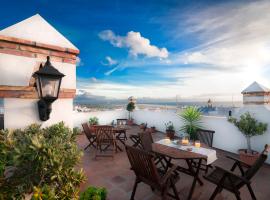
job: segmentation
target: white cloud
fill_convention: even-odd
[[[85,65],[84,64],[79,56],[78,58],[77,56],[76,61],[76,65],[77,67],[81,66]]]
[[[182,20],[176,20],[180,23],[174,26],[174,34],[185,33],[188,37],[200,42],[196,47],[176,53],[172,53],[165,60],[149,59],[146,62],[140,59],[129,61],[123,64],[126,67],[143,67],[147,66],[150,71],[155,69],[154,73],[158,73],[157,77],[174,78],[178,81],[167,83],[161,82],[155,85],[151,84],[142,86],[138,85],[129,85],[110,82],[95,83],[85,87],[94,94],[123,98],[133,95],[137,97],[148,97],[159,98],[162,93],[162,97],[172,97],[178,95],[182,98],[191,98],[205,100],[209,98],[216,100],[222,101],[226,100],[231,101],[233,95],[235,100],[242,100],[241,91],[255,80],[268,87],[270,86],[270,30],[269,26],[270,18],[270,1],[257,1],[253,2],[223,4],[205,9],[191,11],[187,14],[179,16]],[[114,46],[121,47],[127,47],[126,41],[127,37],[117,36],[111,31],[107,31],[100,35],[102,39],[110,41]],[[172,17],[176,17],[174,12]]]
[[[101,63],[106,66],[110,66],[118,64],[118,61],[114,59],[109,56],[106,56],[105,58],[105,62],[102,61]]]
[[[125,47],[129,49],[129,53],[133,56],[142,55],[149,57],[167,58],[169,54],[168,50],[165,48],[160,48],[154,45],[150,45],[150,40],[142,36],[141,36],[140,32],[136,32],[132,31],[128,32],[126,36],[121,36],[115,35],[114,31],[108,30],[106,30],[99,33],[99,37],[103,40],[105,41],[109,41],[113,46],[121,48]]]

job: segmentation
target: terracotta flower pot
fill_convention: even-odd
[[[170,138],[170,139],[174,139],[175,133],[175,131],[173,130],[166,130],[166,136]]]
[[[133,119],[129,119],[131,120],[127,120],[127,124],[131,126],[134,124]]]
[[[140,125],[140,129],[145,129],[146,127],[146,125],[144,123]]]
[[[238,150],[240,158],[243,162],[244,162],[250,165],[254,164],[255,160],[256,161],[260,154],[258,153],[260,152],[254,151],[252,149],[252,152],[248,152],[247,149],[240,149]]]
[[[151,127],[150,129],[151,133],[155,133],[156,132],[156,128],[155,127]]]

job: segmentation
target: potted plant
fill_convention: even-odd
[[[202,125],[202,120],[201,122],[202,116],[200,111],[198,108],[191,106],[189,107],[188,107],[181,113],[179,115],[183,123],[183,124],[181,127],[180,131],[183,131],[188,134],[191,140],[196,140],[197,138],[197,130],[202,128],[201,123]]]
[[[239,149],[239,153],[240,159],[247,163],[252,165],[256,160],[260,154],[256,151],[252,150],[251,145],[251,137],[264,134],[267,130],[267,124],[265,123],[259,122],[253,117],[251,115],[248,111],[240,116],[240,119],[238,119],[231,117],[227,120],[232,123],[233,123],[246,138],[247,145],[247,149]]]
[[[145,129],[147,128],[147,124],[145,123],[141,123],[140,125],[140,129],[146,130]]]
[[[131,102],[128,103],[126,109],[129,113],[128,121],[128,125],[133,125],[133,120],[131,116],[131,113],[134,111],[135,107],[135,103],[131,101]]]
[[[79,200],[106,200],[107,192],[106,188],[101,187],[101,188],[91,186],[89,187],[85,190],[85,191],[81,193]]]
[[[89,124],[92,125],[98,125],[99,123],[99,119],[96,117],[91,117],[89,120]]]
[[[175,129],[173,124],[170,120],[168,123],[165,123],[166,131],[166,136],[170,138],[171,139],[173,139],[175,135]]]

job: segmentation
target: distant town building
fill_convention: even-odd
[[[266,88],[265,86],[261,85],[255,81],[244,90],[242,91],[243,97],[243,104],[269,104],[270,102],[270,89]]]
[[[213,107],[211,99],[210,98],[207,102],[208,108],[212,108]]]
[[[136,101],[135,97],[131,96],[128,98],[129,103],[130,102],[136,103]]]

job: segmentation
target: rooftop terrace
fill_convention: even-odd
[[[100,158],[97,160],[94,159],[94,148],[89,148],[84,151],[84,155],[81,161],[81,165],[83,168],[87,177],[86,182],[81,185],[81,190],[83,190],[90,185],[106,187],[108,190],[108,200],[126,200],[130,199],[131,194],[135,178],[134,172],[130,169],[130,165],[125,151],[117,153],[113,159],[109,158]],[[258,200],[268,200],[270,195],[269,185],[270,185],[270,165],[264,165],[252,180],[252,186],[256,195]],[[193,197],[194,200],[208,200],[213,192],[215,187],[215,186],[202,178],[204,185],[200,187],[197,183]],[[143,183],[140,183],[136,191],[135,199],[140,200],[156,200],[161,199],[158,195],[152,192],[151,188]],[[184,174],[180,174],[180,180],[176,184],[180,199],[187,199],[187,195],[192,183],[192,178],[189,176]],[[213,164],[228,169],[232,166],[233,162],[225,157],[232,154],[221,150],[217,150],[218,159]],[[216,197],[217,200],[229,200],[235,198],[232,193],[225,191],[221,191],[223,192]],[[77,139],[78,145],[82,150],[89,143],[85,135],[79,135]],[[246,187],[245,187],[240,190],[242,199],[247,200],[251,199],[248,191]],[[138,133],[140,130],[138,126],[131,126],[127,133],[127,135]],[[164,137],[164,133],[158,132],[153,134],[154,140],[156,141]],[[185,165],[184,161],[180,161],[176,164]],[[126,144],[132,144],[129,139]],[[205,172],[200,172],[201,177]]]

